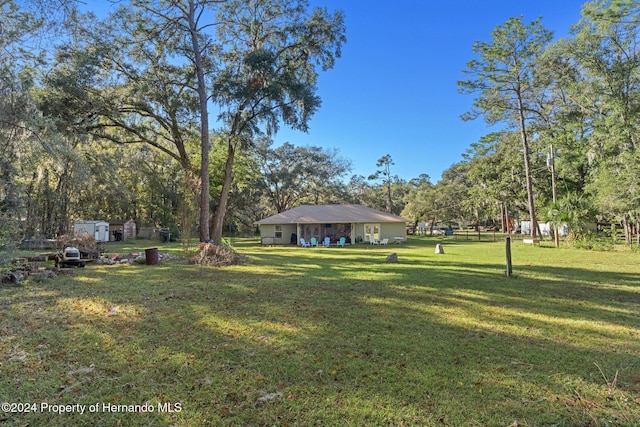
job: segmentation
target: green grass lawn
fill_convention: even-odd
[[[255,239],[234,241],[235,248],[247,256],[247,264],[221,268],[201,267],[177,260],[156,265],[89,266],[73,276],[0,288],[0,402],[16,403],[0,414],[0,424],[20,426],[163,426],[231,425],[236,426],[511,426],[640,426],[640,255],[629,251],[601,252],[528,246],[513,241],[514,276],[505,277],[505,242],[480,242],[464,239],[411,237],[407,244],[383,246],[358,245],[344,248],[259,247]],[[55,413],[56,405],[85,405],[85,413]],[[110,251],[144,250],[150,242],[140,241],[129,246],[109,246]],[[387,254],[398,253],[399,264],[385,264]],[[434,254],[435,243],[444,243],[444,255]],[[160,249],[180,253],[178,244]]]

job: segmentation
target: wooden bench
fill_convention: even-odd
[[[524,240],[523,238],[523,244],[539,245],[540,244],[540,240],[538,239],[525,238]]]

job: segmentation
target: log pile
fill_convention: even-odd
[[[55,279],[58,274],[76,274],[72,269],[45,269],[41,270],[21,269],[16,269],[6,272],[0,273],[0,284],[9,285],[19,285],[27,279],[39,281],[46,279]]]
[[[41,268],[39,262],[46,262],[55,259],[55,254],[41,254],[36,256],[32,256],[13,259],[11,262],[12,268],[8,271],[0,272],[0,285],[19,285],[27,279],[38,281],[48,279],[54,279],[59,275],[75,275],[75,269],[69,268],[49,268],[47,267]]]
[[[0,284],[11,284],[15,285],[19,284],[25,280],[29,273],[19,270],[11,271],[3,273],[0,273]]]
[[[212,243],[200,243],[199,248],[199,253],[190,259],[194,263],[204,265],[221,266],[232,265],[240,263],[242,258],[235,250],[230,247],[223,245],[216,245]]]

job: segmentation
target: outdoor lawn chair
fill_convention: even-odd
[[[315,237],[311,237],[310,242],[310,246],[312,247],[316,247],[318,246],[317,239]]]
[[[323,246],[328,247],[330,246],[330,236],[329,238],[328,236],[324,238],[323,242]]]
[[[305,240],[304,238],[300,238],[300,245],[303,247],[310,247],[310,243]]]
[[[344,248],[345,247],[345,243],[346,241],[345,237],[341,237],[337,243],[336,244],[337,248],[338,247],[340,246]]]
[[[382,239],[380,242],[380,245],[387,245],[389,241],[389,239],[388,238],[384,238],[386,239]]]

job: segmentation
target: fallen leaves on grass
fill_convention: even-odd
[[[17,361],[24,362],[29,355],[29,353],[23,350],[19,350],[14,348],[7,356],[7,360],[10,361]]]
[[[258,404],[263,404],[271,400],[273,400],[282,397],[282,393],[281,392],[278,392],[274,393],[269,393],[262,396],[257,399],[255,403]]]
[[[95,365],[93,363],[87,367],[81,367],[77,369],[67,372],[66,379],[66,383],[59,386],[58,389],[58,396],[61,396],[72,391],[77,392],[78,388],[91,381],[96,373]]]
[[[74,370],[67,373],[67,377],[71,378],[76,376],[83,375],[91,374],[95,372],[95,366],[96,365],[92,364],[88,367],[85,367]]]

